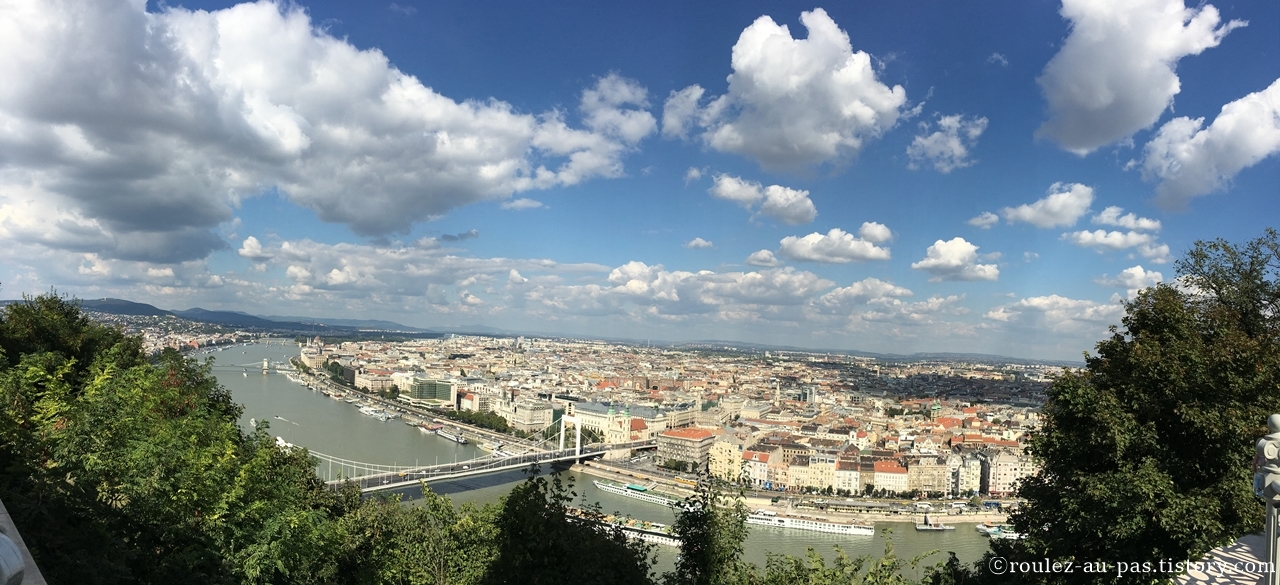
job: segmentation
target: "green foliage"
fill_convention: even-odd
[[[490,412],[462,411],[454,410],[442,411],[445,417],[483,428],[503,433],[509,432],[510,428],[506,420],[498,414]]]
[[[352,483],[334,492],[315,475],[315,461],[302,449],[280,449],[263,423],[249,435],[236,426],[241,412],[210,372],[210,363],[199,364],[169,350],[148,364],[137,340],[86,320],[73,302],[50,295],[5,307],[0,322],[0,495],[50,584],[181,583],[475,583],[493,553],[493,512],[454,508],[428,492],[421,507],[362,498]]]
[[[1012,557],[1136,562],[1199,558],[1212,548],[1259,529],[1263,512],[1250,491],[1253,442],[1264,433],[1266,416],[1280,410],[1280,250],[1274,230],[1262,237],[1238,248],[1221,240],[1198,244],[1177,266],[1187,288],[1162,285],[1143,291],[1127,305],[1122,329],[1112,328],[1112,337],[1099,343],[1085,370],[1063,375],[1050,389],[1043,430],[1032,440],[1032,451],[1043,463],[1042,471],[1022,486],[1019,495],[1029,502],[1011,518],[1027,540],[1006,542],[995,552]],[[1140,582],[1163,576],[1136,574],[1120,582]],[[1071,581],[1071,576],[1055,575],[1052,580]]]
[[[805,557],[769,554],[764,574],[758,582],[764,585],[785,585],[799,583],[810,585],[906,585],[914,582],[903,574],[903,569],[910,567],[915,570],[923,560],[936,552],[927,552],[907,560],[900,559],[895,552],[890,533],[886,539],[884,556],[874,559],[868,555],[852,559],[838,546],[834,547],[837,555],[831,566],[813,549],[809,548]],[[941,565],[928,568],[925,582],[931,582],[935,575],[943,574],[945,567]]]
[[[659,465],[661,467],[679,472],[686,472],[690,470],[690,466],[687,462],[673,459],[667,459],[662,461]]]
[[[597,507],[585,506],[579,509],[577,518],[571,518],[566,514],[576,493],[556,475],[550,480],[537,476],[535,467],[527,481],[517,487],[506,497],[496,521],[498,537],[497,557],[489,565],[482,582],[486,584],[518,583],[536,585],[569,583],[635,585],[648,585],[650,568],[655,562],[650,545],[628,539],[617,526],[607,524]]]
[[[740,559],[747,535],[746,520],[748,513],[740,493],[727,496],[720,482],[704,472],[700,475],[694,494],[682,502],[672,529],[681,541],[680,556],[673,571],[664,575],[665,585],[722,585],[747,582],[754,576],[754,570]]]

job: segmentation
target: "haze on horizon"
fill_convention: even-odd
[[[1197,239],[1252,239],[1280,218],[1280,17],[1274,2],[1186,5],[1180,0],[1026,2],[818,5],[803,10],[788,3],[491,3],[182,2],[19,0],[0,11],[0,297],[56,291],[84,298],[120,297],[169,309],[200,307],[258,314],[389,320],[419,327],[477,324],[511,330],[674,341],[707,339],[892,353],[967,352],[1074,361],[1107,333],[1137,290],[1174,277],[1173,261]]]

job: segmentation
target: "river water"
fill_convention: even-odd
[[[298,354],[297,344],[277,341],[230,348],[196,358],[214,357],[213,371],[220,383],[231,391],[234,400],[245,407],[240,426],[247,429],[251,419],[269,424],[269,433],[295,445],[343,459],[390,465],[425,465],[467,460],[488,455],[473,444],[461,445],[437,436],[425,434],[399,420],[383,422],[358,412],[356,407],[289,381],[282,373],[262,373],[263,359],[284,363]],[[877,536],[845,536],[753,526],[745,545],[745,560],[763,566],[767,552],[803,555],[809,547],[832,559],[834,547],[838,545],[852,557],[867,555],[878,557],[885,551],[884,528],[891,528],[896,555],[906,559],[935,550],[939,552],[925,559],[924,564],[945,561],[950,550],[963,562],[977,561],[988,549],[988,540],[975,531],[973,523],[956,522],[956,531],[916,532],[909,522],[877,522]],[[569,470],[561,474],[575,483],[575,491],[588,502],[598,503],[604,511],[667,524],[673,521],[671,509],[601,491],[592,486],[592,476]],[[432,491],[447,495],[456,503],[470,502],[480,505],[497,501],[525,477],[522,472],[509,472],[431,485]],[[674,559],[674,549],[659,546],[659,571],[669,568]],[[419,494],[405,493],[411,498]]]

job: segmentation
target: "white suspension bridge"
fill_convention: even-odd
[[[535,464],[551,464],[577,461],[602,456],[606,451],[656,448],[656,442],[652,440],[613,444],[583,446],[581,442],[581,428],[573,417],[563,417],[558,422],[560,428],[558,433],[535,443],[518,445],[525,452],[505,454],[496,451],[493,455],[463,461],[423,466],[388,465],[355,461],[310,451],[319,461],[318,472],[331,487],[350,481],[356,483],[364,493],[415,486],[422,482],[437,482],[525,468]],[[570,448],[565,447],[566,423],[574,423],[574,440]],[[552,442],[558,440],[558,445],[553,448]]]

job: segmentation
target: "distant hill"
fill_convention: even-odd
[[[703,340],[699,341],[672,343],[672,347],[714,349],[729,347],[762,351],[780,351],[812,354],[817,353],[825,353],[873,358],[885,361],[910,361],[931,360],[962,361],[983,363],[1026,364],[1081,367],[1085,363],[1073,361],[1020,358],[990,354],[943,352],[919,352],[907,354],[878,353],[855,350],[806,348],[794,346],[780,346],[736,341],[714,340]]]
[[[161,309],[149,304],[141,303],[121,299],[105,298],[93,300],[80,300],[80,306],[84,309],[104,313],[120,315],[149,316],[174,316],[173,312]]]
[[[393,331],[422,332],[431,332],[431,330],[403,325],[395,322],[382,320],[348,319],[322,318],[295,316],[284,316],[269,315],[260,317],[268,320],[278,322],[313,323],[317,323],[329,326],[345,327],[359,329],[371,329]]]
[[[93,300],[77,300],[84,310],[110,314],[141,316],[176,316],[172,312],[158,308],[148,304],[119,299],[105,298]],[[0,307],[11,304],[24,302],[20,299],[13,299],[9,300],[0,300]]]
[[[215,311],[196,307],[186,310],[173,312],[176,316],[195,321],[237,327],[242,327],[264,329],[297,329],[301,330],[326,326],[322,324],[279,321],[270,320],[237,311]]]

